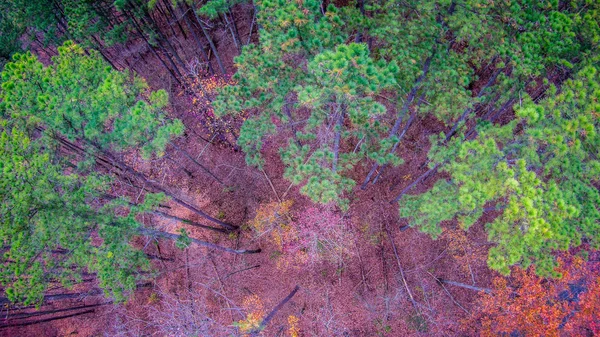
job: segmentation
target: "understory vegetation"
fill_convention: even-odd
[[[553,1],[509,0],[355,0],[328,1],[306,0],[0,0],[0,302],[3,306],[2,334],[48,336],[78,335],[135,336],[591,336],[600,334],[600,4],[595,0]]]

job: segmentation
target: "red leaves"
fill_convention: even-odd
[[[560,279],[548,279],[537,276],[534,267],[524,270],[520,268],[514,268],[512,276],[508,278],[499,277],[494,280],[494,292],[490,294],[481,294],[478,311],[471,317],[470,328],[485,336],[496,336],[503,333],[508,334],[518,332],[527,336],[538,336],[583,335],[600,332],[600,325],[597,318],[600,314],[600,278],[596,275],[595,271],[600,263],[596,261],[586,261],[578,256],[569,255],[559,259],[561,267],[556,270],[564,276]]]

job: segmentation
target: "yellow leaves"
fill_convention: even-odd
[[[299,337],[300,332],[298,328],[299,318],[293,315],[289,315],[287,320],[289,325],[288,329],[288,333],[290,337]]]
[[[147,304],[154,304],[159,302],[159,297],[157,293],[153,292],[149,295],[147,302],[149,303]]]
[[[263,301],[255,294],[253,294],[244,298],[242,305],[244,309],[248,312],[244,320],[235,322],[235,326],[239,328],[243,336],[248,336],[259,328],[262,321],[266,315]],[[294,315],[290,315],[287,317],[288,327],[287,332],[290,337],[300,337],[300,332],[299,326],[300,319]]]
[[[281,45],[281,49],[283,50],[287,50],[289,47],[298,42],[299,42],[299,39],[297,38],[293,38],[288,40]]]
[[[293,204],[293,200],[288,200],[281,202],[275,202],[264,204],[260,206],[254,219],[249,224],[259,235],[264,232],[272,229],[272,227],[285,227],[285,225],[291,221],[289,213]]]
[[[257,295],[253,294],[244,298],[243,302],[243,306],[248,312],[245,319],[241,321],[236,322],[235,324],[245,336],[249,333],[258,328],[265,314],[264,306],[262,301]]]
[[[309,22],[307,21],[309,20],[299,18],[295,18],[294,21],[295,25],[300,26],[304,25]]]

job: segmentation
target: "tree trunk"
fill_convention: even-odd
[[[424,98],[424,92],[419,99],[419,102],[417,106],[414,110],[402,131],[398,138],[398,139],[390,151],[390,153],[394,153],[399,145],[404,136],[416,117],[419,108],[422,101],[423,96]],[[388,164],[384,164],[381,169],[375,177],[372,182],[372,184],[374,184],[378,181]]]
[[[472,290],[479,292],[484,292],[488,294],[490,294],[493,292],[492,289],[473,286],[466,284],[452,281],[446,280],[440,278],[436,278],[437,281],[441,283],[460,287],[467,289]]]
[[[48,310],[42,311],[38,311],[26,313],[22,313],[10,314],[3,319],[8,321],[16,319],[27,319],[31,317],[35,317],[39,316],[56,314],[57,313],[76,310],[93,308],[106,305],[114,303],[110,300],[109,302],[86,305],[79,306],[61,309]]]
[[[262,249],[246,250],[237,250],[221,246],[211,243],[189,237],[188,237],[191,242],[199,245],[207,247],[213,249],[219,250],[230,253],[237,254],[251,254],[260,253]],[[140,234],[148,236],[153,236],[171,239],[172,240],[177,240],[182,238],[182,235],[173,234],[147,228],[139,228],[138,230]]]
[[[234,42],[238,50],[238,53],[241,53],[242,47],[242,43],[240,39],[239,34],[236,23],[235,24],[235,19],[231,10],[230,6],[224,14],[223,12],[223,14],[231,32]],[[230,18],[228,20],[228,13]],[[230,2],[227,0],[228,4]]]
[[[426,76],[429,70],[429,69],[433,55],[430,55],[425,61],[422,70],[422,74],[416,79],[414,84],[406,99],[400,112],[398,117],[389,133],[388,138],[393,137],[397,133],[404,118],[417,93],[420,88],[420,83]],[[373,175],[379,166],[377,163],[375,163],[362,184],[360,189],[364,190]],[[381,174],[383,170],[379,173]]]
[[[463,113],[453,126],[447,135],[443,142],[446,143],[455,133],[461,124],[465,119],[473,110],[473,108],[469,107]],[[486,84],[480,91],[477,96],[477,98],[482,97],[486,89],[492,85],[495,81],[497,77],[505,68],[501,68],[496,71],[489,80]]]
[[[214,70],[211,63],[209,58],[204,48],[191,23],[187,14],[187,11],[181,6],[181,2],[176,5],[182,14],[184,21],[197,45],[198,49],[200,50],[203,57],[203,58],[207,64],[209,70],[211,74],[214,74]]]
[[[436,171],[441,164],[439,163],[434,166],[434,167],[430,169],[419,177],[409,185],[400,192],[390,203],[391,204],[398,202],[402,196],[415,186],[417,184],[435,171]],[[392,186],[391,189],[392,189],[396,186]]]
[[[224,67],[216,47],[213,42],[206,28],[199,17],[198,16],[195,9],[192,6],[191,9],[193,13],[197,23],[201,29],[205,37],[209,43],[211,49],[216,59],[222,74],[226,74],[226,71]]]
[[[190,160],[196,165],[201,168],[204,172],[210,176],[217,182],[221,185],[225,185],[223,181],[222,181],[217,177],[207,168],[201,164],[188,153],[184,150],[178,147],[175,143],[171,141],[170,143],[175,149],[181,153]]]
[[[261,331],[265,329],[268,324],[274,317],[277,312],[288,302],[292,299],[299,290],[300,286],[296,285],[292,291],[280,302],[276,305],[274,309],[264,318],[257,328],[250,333],[250,336],[254,337],[259,335]]]
[[[173,69],[169,68],[165,62],[156,51],[151,43],[147,39],[144,33],[139,24],[135,18],[133,13],[124,10],[124,12],[130,19],[134,25],[134,27],[138,33],[146,43],[149,48],[152,52],[159,60],[166,70],[167,69],[172,77],[178,84],[182,84],[179,78],[183,76],[176,67]],[[179,77],[174,73],[174,70],[179,76]]]
[[[101,150],[104,155],[105,155],[115,163],[117,164],[119,168],[131,174],[135,177],[143,181],[154,190],[161,192],[170,197],[174,201],[180,205],[188,209],[207,220],[217,224],[226,229],[230,231],[238,230],[238,227],[224,222],[212,217],[207,214],[179,198],[158,184],[151,181],[147,178],[141,173],[135,170],[123,162],[119,161],[111,154],[105,151]]]
[[[221,228],[217,228],[205,225],[185,219],[181,218],[159,211],[150,211],[149,213],[162,217],[173,220],[181,222],[188,225],[205,229],[221,233],[228,233],[228,230]]]
[[[179,18],[178,19],[176,15],[173,7],[172,6],[172,2],[169,0],[163,0],[163,3],[165,7],[169,13],[172,19],[176,23],[184,38],[187,41],[188,37],[185,31],[181,25]]]
[[[44,323],[54,321],[68,318],[95,312],[94,308],[89,310],[87,310],[80,312],[71,314],[55,317],[45,319],[37,320],[38,321],[20,323],[10,324],[0,326],[0,329],[4,328],[17,327],[27,326],[32,325]]]

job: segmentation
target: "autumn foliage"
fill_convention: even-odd
[[[275,245],[278,255],[278,264],[281,268],[293,265],[300,266],[320,262],[343,263],[344,259],[352,255],[352,234],[349,227],[349,222],[342,218],[341,214],[319,207],[310,207],[294,214],[291,209],[293,203],[290,199],[283,202],[274,202],[261,205],[255,217],[248,225],[255,231],[257,237],[265,237],[267,241]]]
[[[188,98],[192,106],[190,113],[199,120],[206,129],[210,138],[215,138],[223,143],[234,144],[237,137],[239,127],[246,117],[246,113],[234,116],[223,116],[217,117],[214,113],[212,102],[217,97],[219,89],[228,86],[235,85],[237,82],[228,74],[223,75],[213,74],[215,75],[197,76],[190,76],[186,78],[186,89],[180,94],[185,94]]]
[[[567,255],[559,258],[559,267],[556,271],[562,274],[562,278],[556,279],[543,278],[536,275],[534,266],[524,270],[516,266],[510,278],[498,277],[493,281],[494,286],[492,294],[482,294],[479,300],[478,310],[474,313],[468,326],[473,333],[477,331],[484,336],[496,336],[504,334],[517,334],[527,336],[593,336],[600,333],[600,325],[598,321],[600,314],[600,278],[597,274],[600,270],[600,260],[591,258],[587,261],[580,256]]]

